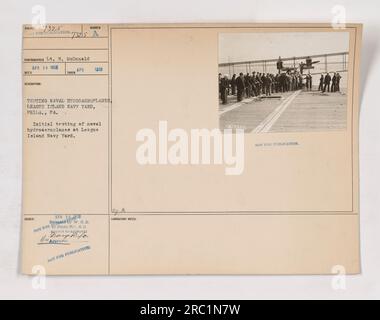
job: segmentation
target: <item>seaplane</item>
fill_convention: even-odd
[[[281,58],[280,56],[279,59],[277,62],[277,68],[279,71],[279,73],[283,72],[288,73],[293,72],[297,72],[299,68],[300,73],[303,74],[303,71],[306,70],[310,70],[316,68],[312,65],[319,63],[321,61],[314,61],[309,57],[307,57],[305,62],[301,61],[298,66],[297,68],[296,66],[290,67],[285,67]]]

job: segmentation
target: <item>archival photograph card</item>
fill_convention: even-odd
[[[360,274],[358,133],[360,53],[362,25],[348,24],[339,28],[326,24],[247,24],[50,24],[45,26],[23,25],[23,194],[22,271],[26,274],[44,273],[50,275],[206,275],[333,274],[338,268],[348,274]]]

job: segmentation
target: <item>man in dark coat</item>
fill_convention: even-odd
[[[300,73],[298,77],[299,83],[299,89],[301,89],[302,91],[303,87],[303,77]]]
[[[265,92],[266,96],[271,96],[271,93],[272,81],[271,77],[268,73],[265,77]]]
[[[278,74],[277,73],[274,79],[275,83],[275,91],[277,94],[280,90],[280,85],[279,81],[280,75]]]
[[[310,79],[309,75],[306,75],[306,89],[308,92],[310,84]]]
[[[243,73],[240,73],[239,77],[236,79],[237,93],[237,99],[239,102],[243,100],[244,90],[245,92],[245,86],[244,77]]]
[[[318,91],[323,91],[324,85],[324,78],[323,74],[321,74],[319,86]]]
[[[338,72],[337,74],[336,79],[336,91],[340,92],[340,81],[342,77],[341,76]]]
[[[332,78],[332,83],[331,92],[336,92],[336,79],[337,81],[336,77],[336,73],[335,72]]]
[[[313,82],[313,78],[311,74],[309,74],[309,88],[311,92],[312,90]]]
[[[251,94],[252,87],[251,86],[250,74],[248,73],[247,73],[244,78],[246,91],[246,98],[250,98]]]
[[[324,87],[323,92],[326,92],[326,88],[327,89],[329,93],[330,91],[330,89],[331,77],[329,73],[327,73],[326,77],[325,75],[324,83]]]
[[[253,72],[251,77],[252,93],[253,96],[258,96],[258,91],[256,79],[256,74],[257,73]]]
[[[231,91],[232,95],[236,95],[236,74],[234,74],[231,80]]]
[[[282,93],[286,92],[286,77],[285,73],[281,73],[279,77],[279,84],[280,90]]]
[[[265,94],[266,96],[267,82],[266,75],[263,73],[261,76],[262,90],[262,94]]]
[[[228,99],[229,85],[229,80],[227,75],[225,75],[221,80],[220,88],[221,92],[221,99],[223,104],[227,104]]]
[[[256,81],[258,90],[258,95],[264,94],[263,93],[263,84],[261,78],[262,80],[262,76],[261,73],[258,73],[256,77]]]
[[[219,86],[219,98],[221,98],[221,92],[222,94],[221,85],[222,75],[220,72],[218,76]]]

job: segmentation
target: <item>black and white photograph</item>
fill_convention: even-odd
[[[253,33],[223,33],[219,35],[219,113],[220,129],[243,129],[248,133],[302,132],[325,131],[341,131],[347,129],[347,90],[349,63],[349,33],[336,31],[338,32],[307,32],[273,33],[269,32]]]

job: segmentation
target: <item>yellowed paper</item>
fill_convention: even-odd
[[[359,68],[362,25],[350,24],[338,29],[326,24],[283,24],[117,25],[76,24],[72,25],[23,26],[23,112],[24,116],[23,195],[23,273],[43,272],[52,275],[191,274],[330,274],[339,271],[351,274],[360,273],[359,234],[358,125],[359,105]]]

